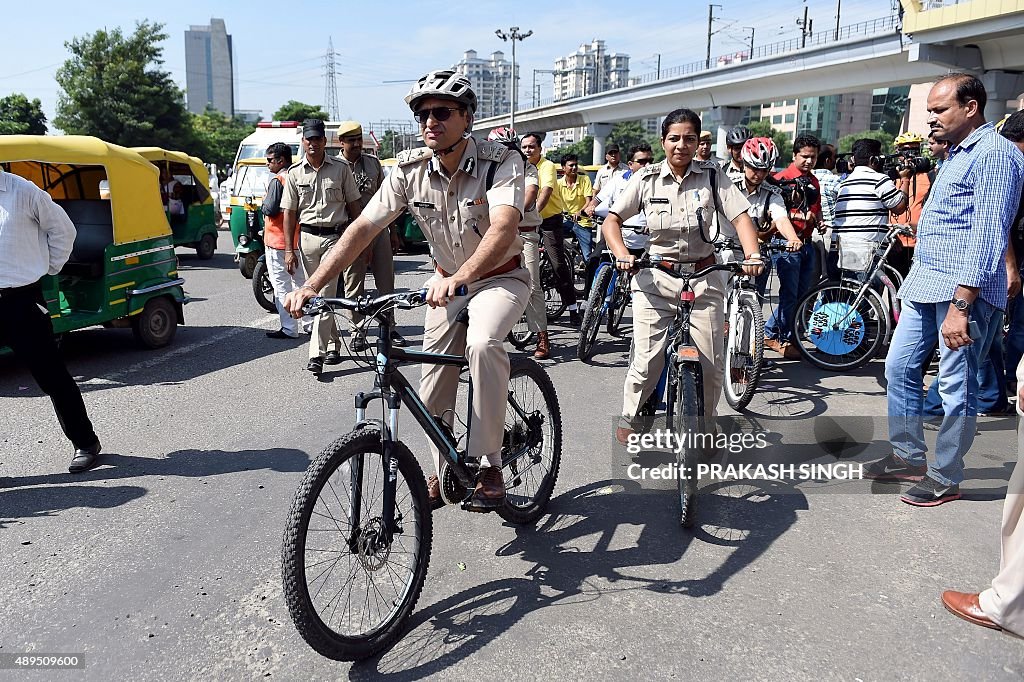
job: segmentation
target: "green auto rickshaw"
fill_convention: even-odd
[[[271,174],[263,156],[257,158],[241,159],[236,165],[229,199],[230,213],[229,224],[241,274],[248,279],[252,279],[259,259],[264,252],[263,239],[263,215],[259,209],[262,203]]]
[[[71,219],[77,232],[70,258],[58,275],[44,277],[43,290],[56,335],[95,325],[111,327],[131,327],[137,340],[147,348],[159,348],[172,342],[178,324],[183,324],[184,280],[179,277],[172,232],[161,202],[158,171],[149,161],[130,149],[85,136],[45,136],[13,135],[0,136],[0,168],[27,179],[46,191]]]
[[[138,153],[157,167],[160,173],[160,184],[161,198],[173,233],[175,246],[195,248],[199,258],[205,260],[213,257],[217,244],[217,215],[209,182],[209,172],[202,160],[179,151],[170,151],[155,147],[133,147],[132,150]]]

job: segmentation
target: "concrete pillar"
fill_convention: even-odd
[[[981,79],[985,86],[988,98],[984,113],[987,121],[998,122],[1007,112],[1007,100],[1016,98],[1024,88],[1024,75],[997,70],[991,70],[982,74]]]
[[[713,150],[714,154],[723,159],[729,158],[726,142],[726,135],[731,128],[739,124],[742,117],[743,109],[738,107],[715,107],[702,113],[702,130],[711,130],[715,133],[716,145]]]
[[[593,155],[592,164],[597,165],[605,163],[605,142],[614,125],[607,123],[591,123],[588,130],[594,139]]]

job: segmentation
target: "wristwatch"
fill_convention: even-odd
[[[967,300],[958,298],[954,296],[951,301],[951,304],[958,310],[966,313],[970,308],[970,304]]]

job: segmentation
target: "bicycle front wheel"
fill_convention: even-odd
[[[536,336],[534,332],[529,329],[526,314],[523,315],[510,331],[506,338],[509,343],[518,350],[523,351],[533,343]]]
[[[834,371],[844,371],[862,366],[876,356],[887,334],[888,320],[882,301],[876,292],[868,287],[855,288],[846,283],[830,283],[809,292],[798,304],[794,313],[793,328],[797,347],[803,357],[819,368]]]
[[[610,335],[618,337],[621,324],[625,311],[631,300],[630,279],[627,272],[621,272],[617,281],[616,286],[609,309],[609,315],[607,323],[607,330]]]
[[[738,308],[735,318],[735,324],[730,323],[731,316],[727,318],[728,329],[726,339],[724,374],[724,390],[727,401],[734,409],[741,410],[748,405],[753,396],[758,384],[762,366],[764,337],[764,323],[760,306],[754,304],[749,297],[740,297],[736,303]]]
[[[580,328],[580,333],[577,350],[577,357],[581,360],[585,361],[590,357],[605,310],[604,304],[608,289],[614,274],[611,266],[602,265],[595,276],[582,318]]]
[[[413,454],[401,442],[393,442],[390,464],[396,466],[394,519],[390,529],[384,515],[384,497],[390,468],[382,455],[381,431],[369,428],[347,434],[327,447],[309,466],[293,500],[284,533],[282,564],[284,594],[293,621],[300,635],[315,651],[331,659],[350,661],[370,657],[398,638],[421,593],[429,562],[433,524],[424,476]]]
[[[560,466],[562,441],[560,409],[554,387],[544,369],[530,358],[520,357],[513,359],[510,374],[508,399],[502,449],[502,465],[506,491],[505,503],[495,511],[504,519],[515,524],[533,523],[543,514],[552,494]]]
[[[546,253],[541,261],[540,272],[541,287],[543,291],[545,304],[545,310],[548,322],[552,322],[558,319],[564,311],[568,305],[562,298],[561,294],[558,289],[555,275],[553,267]]]
[[[701,448],[696,443],[702,442],[704,429],[704,410],[703,379],[699,364],[688,362],[680,362],[676,369],[676,410],[674,423],[679,442],[680,451],[677,455],[677,483],[680,505],[680,523],[685,528],[691,528],[695,525],[697,511],[696,506],[697,486],[696,471]],[[686,437],[691,434],[699,438]]]

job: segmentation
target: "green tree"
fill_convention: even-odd
[[[852,150],[852,146],[855,141],[862,138],[879,140],[882,144],[882,154],[891,154],[894,137],[891,133],[881,130],[866,131],[841,137],[838,142],[838,153],[848,153]]]
[[[779,153],[779,159],[776,164],[783,167],[788,166],[791,162],[793,157],[792,142],[786,134],[773,128],[768,121],[759,120],[757,121],[751,121],[747,126],[753,137],[768,137],[773,140]]]
[[[120,29],[104,30],[64,43],[72,55],[57,72],[56,79],[63,91],[59,94],[55,125],[68,134],[92,135],[124,146],[151,145],[181,150],[189,145],[191,133],[188,116],[183,104],[183,95],[168,73],[161,68],[163,63],[161,42],[167,38],[161,24],[144,21],[137,24],[134,34],[125,37]]]
[[[276,111],[272,120],[277,121],[303,121],[310,118],[324,120],[328,120],[329,116],[319,105],[312,105],[294,100],[289,100]]]
[[[660,147],[658,138],[649,134],[640,121],[627,121],[618,123],[614,126],[606,141],[606,147],[611,144],[617,144],[621,151],[621,158],[623,162],[628,161],[629,150],[634,146],[643,143],[651,145],[653,150],[655,146]]]
[[[581,165],[589,165],[593,157],[594,138],[589,135],[577,142],[548,151],[545,157],[558,165],[562,156],[568,154],[574,154],[579,157]]]
[[[24,94],[15,93],[0,99],[0,134],[22,134],[45,135],[47,131],[47,119],[41,108],[41,103],[39,99],[28,100]]]
[[[221,168],[233,163],[240,141],[253,132],[255,126],[243,122],[239,117],[231,118],[209,106],[203,114],[191,116],[191,127],[193,142],[185,150],[201,158],[208,163],[215,163]]]

